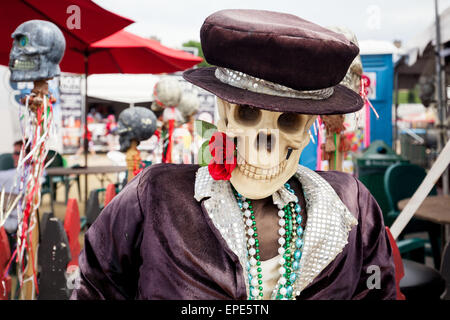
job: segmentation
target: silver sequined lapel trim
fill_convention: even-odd
[[[247,254],[245,230],[241,210],[238,205],[231,188],[231,184],[228,181],[214,180],[210,175],[207,167],[202,167],[196,172],[195,189],[195,194],[194,196],[197,201],[201,201],[203,198],[210,197],[204,201],[204,206],[208,214],[214,225],[219,231],[229,247],[237,256],[243,269],[247,295],[249,292],[248,278],[247,263]]]
[[[307,209],[307,222],[304,233],[304,245],[297,279],[294,285],[294,291],[295,295],[299,295],[302,290],[318,276],[323,269],[340,253],[348,242],[348,235],[352,227],[358,224],[356,219],[344,204],[328,182],[315,172],[303,166],[299,166],[296,175],[302,185],[305,197]]]
[[[294,294],[299,295],[302,290],[343,250],[348,241],[348,234],[352,227],[358,224],[356,220],[327,181],[321,177],[315,172],[305,167],[299,165],[296,175],[302,185],[304,191],[307,208],[307,222],[304,234],[304,244],[300,266],[294,286]],[[214,225],[219,231],[229,247],[238,257],[244,271],[247,294],[249,293],[248,280],[246,243],[245,228],[243,223],[241,210],[238,206],[228,181],[216,181],[211,178],[207,167],[202,167],[197,171],[195,185],[195,198],[198,202],[207,197],[211,197],[204,201],[205,208]]]

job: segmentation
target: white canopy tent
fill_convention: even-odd
[[[429,44],[431,43],[434,45],[436,42],[436,27],[435,23],[433,23],[406,43],[405,47],[408,54],[408,65],[411,66],[416,63],[417,59],[422,55]],[[439,15],[440,19],[441,43],[445,43],[450,41],[450,7],[446,9]]]
[[[147,102],[153,100],[153,89],[155,85],[160,79],[160,75],[144,74],[96,74],[88,76],[88,96],[103,99],[127,103],[132,104],[140,102]]]

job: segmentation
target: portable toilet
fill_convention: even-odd
[[[393,81],[394,77],[393,60],[397,59],[398,49],[392,43],[383,41],[360,41],[360,54],[362,62],[364,75],[368,77],[370,81],[368,89],[368,97],[379,116],[378,119],[372,110],[370,113],[370,141],[381,140],[385,142],[388,146],[392,147],[392,138],[393,132],[392,121]]]
[[[319,140],[318,142],[317,132],[314,131],[316,130],[310,129],[310,141],[308,145],[304,148],[302,152],[299,160],[299,164],[304,166],[312,170],[316,170],[317,166],[317,151]]]

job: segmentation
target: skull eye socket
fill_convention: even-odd
[[[295,132],[297,131],[301,124],[301,117],[299,114],[293,113],[282,113],[284,114],[280,115],[277,121],[279,129],[286,132]]]
[[[29,40],[28,37],[24,35],[20,35],[17,40],[19,45],[19,46],[24,47],[28,44]]]
[[[261,118],[262,113],[259,109],[248,105],[238,105],[235,109],[235,114],[234,114],[236,122],[248,126],[257,124]]]

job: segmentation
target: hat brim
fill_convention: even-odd
[[[266,110],[280,112],[289,112],[306,114],[321,115],[342,114],[351,113],[359,110],[363,107],[364,102],[360,95],[356,93],[352,90],[342,85],[338,85],[334,87],[334,93],[329,98],[321,100],[303,99],[276,96],[254,92],[247,90],[238,88],[224,83],[215,77],[215,67],[209,67],[207,68],[200,68],[187,70],[183,74],[184,79],[214,94],[218,97],[231,103],[242,105],[249,105]]]

